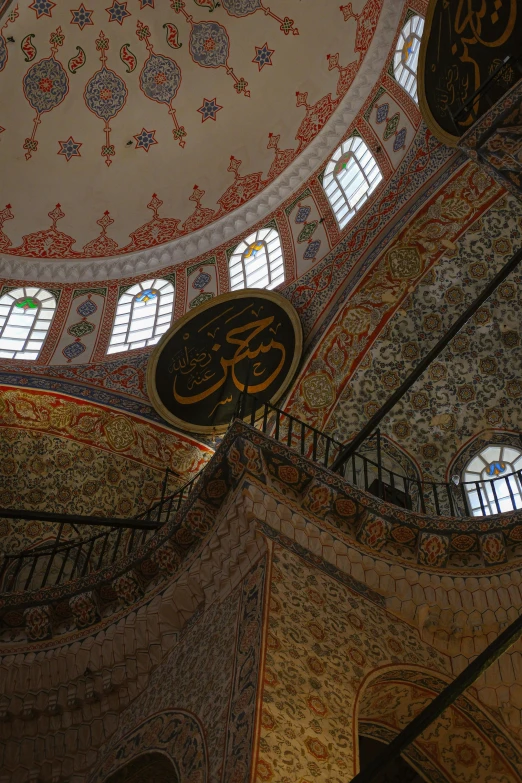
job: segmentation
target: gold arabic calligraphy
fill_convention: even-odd
[[[223,387],[229,377],[238,391],[242,391],[246,383],[237,377],[236,367],[247,359],[249,363],[243,375],[248,378],[248,393],[257,394],[267,389],[279,375],[285,363],[286,355],[286,347],[275,337],[282,323],[275,324],[276,316],[258,317],[263,306],[256,311],[250,305],[239,313],[232,316],[224,322],[227,324],[250,309],[249,315],[254,315],[254,319],[242,325],[230,327],[224,336],[224,346],[219,341],[219,336],[223,329],[223,323],[218,324],[211,330],[207,328],[215,321],[222,318],[228,311],[217,316],[198,330],[207,329],[206,335],[209,339],[209,347],[196,352],[190,351],[186,347],[175,356],[171,363],[170,372],[175,374],[173,385],[173,396],[180,405],[190,405],[206,399]],[[270,368],[263,362],[262,357],[273,352],[280,354],[276,365],[273,370],[274,359],[270,360]],[[228,359],[223,353],[227,345],[235,348],[234,353]],[[223,404],[232,401],[230,396],[216,404]],[[191,336],[186,332],[182,338],[186,340]],[[218,362],[218,351],[222,352]]]
[[[456,108],[463,105],[470,96],[476,91],[490,74],[490,69],[497,61],[492,62],[492,55],[479,52],[484,46],[489,50],[502,46],[511,36],[515,27],[517,12],[517,0],[459,0],[452,21],[451,16],[453,4],[448,0],[444,0],[439,7],[437,32],[432,28],[438,39],[436,58],[432,58],[432,71],[436,71],[439,65],[445,61],[444,51],[447,44],[452,55],[459,61],[470,66],[471,72],[461,72],[458,62],[447,63],[437,89],[437,102],[442,115],[447,116],[449,107]],[[478,112],[480,98],[476,97],[473,109],[466,118],[459,121],[460,126],[466,127],[472,124]],[[478,60],[487,67],[487,72],[481,76],[481,66]],[[449,35],[447,39],[445,31],[449,23]]]

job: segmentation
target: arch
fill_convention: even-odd
[[[325,170],[323,181],[323,188],[334,213],[340,229],[344,228],[373,192],[382,179],[382,174],[376,160],[370,151],[365,141],[358,135],[354,135],[339,146],[330,160]]]
[[[105,783],[182,783],[179,776],[179,772],[169,757],[159,752],[149,752],[138,756],[133,759],[120,768],[106,779]]]
[[[417,71],[421,41],[424,28],[424,18],[419,15],[413,15],[406,22],[399,35],[394,56],[393,67],[394,75],[396,80],[417,104],[418,103],[417,86]]]
[[[520,475],[515,472],[522,470],[522,449],[514,445],[503,443],[489,443],[479,450],[467,463],[462,473],[462,478],[465,488],[470,511],[473,516],[487,516],[522,508],[522,484]],[[500,479],[492,484],[492,479]]]
[[[522,753],[510,736],[468,691],[458,698],[455,703],[445,710],[402,755],[411,767],[430,783],[452,783],[457,779],[462,783],[488,783],[493,780],[497,783],[513,783],[522,781]],[[362,682],[356,697],[354,715],[354,749],[358,734],[389,744],[413,719],[453,678],[440,672],[409,664],[393,664],[380,667],[369,674]]]
[[[203,726],[194,714],[184,710],[172,709],[160,712],[150,716],[133,729],[123,736],[117,737],[110,745],[100,765],[89,779],[89,783],[120,783],[120,779],[114,775],[132,762],[139,766],[137,760],[145,754],[162,755],[168,759],[177,776],[173,779],[173,783],[182,783],[189,780],[194,783],[209,783],[208,754]]]
[[[284,282],[285,278],[284,261],[279,232],[273,227],[266,227],[251,234],[236,246],[229,260],[229,267],[230,287],[232,291],[248,288],[261,288],[272,289]]]
[[[163,279],[149,279],[136,284],[130,287],[120,295],[116,311],[107,354],[121,352],[149,346],[157,343],[162,335],[168,330],[171,323],[174,305],[174,287],[170,281]]]
[[[56,300],[53,294],[46,289],[28,286],[14,289],[3,294],[0,298],[0,358],[36,360],[40,353],[53,319],[56,308]]]

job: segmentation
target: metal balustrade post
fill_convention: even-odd
[[[379,498],[384,499],[383,487],[382,474],[382,464],[381,441],[381,436],[380,429],[377,429],[376,433],[377,449],[377,458],[378,480],[378,494]]]
[[[54,544],[52,552],[47,565],[46,571],[45,571],[41,587],[45,587],[52,565],[61,537],[63,530],[64,523],[62,522],[59,528],[58,534]]]

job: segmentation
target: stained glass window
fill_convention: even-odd
[[[51,324],[56,308],[56,299],[49,291],[36,287],[22,287],[10,291],[0,296],[0,357],[7,358],[34,360],[38,357]]]
[[[109,346],[107,353],[110,354],[154,345],[169,328],[171,323],[174,303],[174,287],[169,281],[160,279],[149,279],[132,286],[120,296],[117,308]]]
[[[418,15],[414,15],[407,21],[399,35],[394,57],[394,74],[397,81],[408,93],[417,104],[418,102],[417,89],[417,70],[421,40],[424,27],[424,18]]]
[[[323,180],[323,186],[340,228],[343,229],[372,193],[382,179],[382,175],[375,159],[363,139],[358,136],[352,136],[337,149],[326,168]]]
[[[469,462],[464,471],[463,478],[470,510],[473,516],[490,515],[522,508],[522,485],[517,471],[522,470],[522,450],[511,446],[499,445],[489,445],[483,449]]]
[[[249,236],[236,247],[229,261],[230,287],[232,291],[247,288],[263,288],[272,289],[284,281],[285,277],[283,256],[279,234],[274,228],[263,228]]]

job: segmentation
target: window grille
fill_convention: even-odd
[[[172,318],[174,302],[174,287],[169,281],[161,279],[151,279],[135,284],[121,295],[118,304],[109,346],[107,353],[110,354],[154,345],[169,328]]]
[[[36,287],[22,287],[10,291],[0,297],[0,357],[18,359],[37,360],[48,332],[56,309],[56,299],[49,291]]]
[[[285,280],[283,256],[279,234],[274,228],[263,228],[249,236],[236,247],[229,261],[230,287],[232,291],[247,288],[262,288],[273,289]]]
[[[393,65],[395,78],[400,85],[404,88],[416,103],[418,103],[417,86],[417,71],[421,40],[424,27],[424,19],[418,15],[413,15],[405,24],[399,36],[395,52]]]
[[[337,149],[326,168],[323,180],[324,189],[340,228],[344,228],[349,221],[369,197],[382,179],[382,175],[375,159],[363,139],[358,136],[352,136]]]
[[[463,473],[463,479],[471,514],[477,516],[496,514],[500,512],[512,511],[522,507],[522,488],[520,478],[515,472],[522,470],[522,451],[515,447],[503,445],[488,445],[470,460]],[[499,479],[494,481],[494,487],[491,483],[492,479]]]

